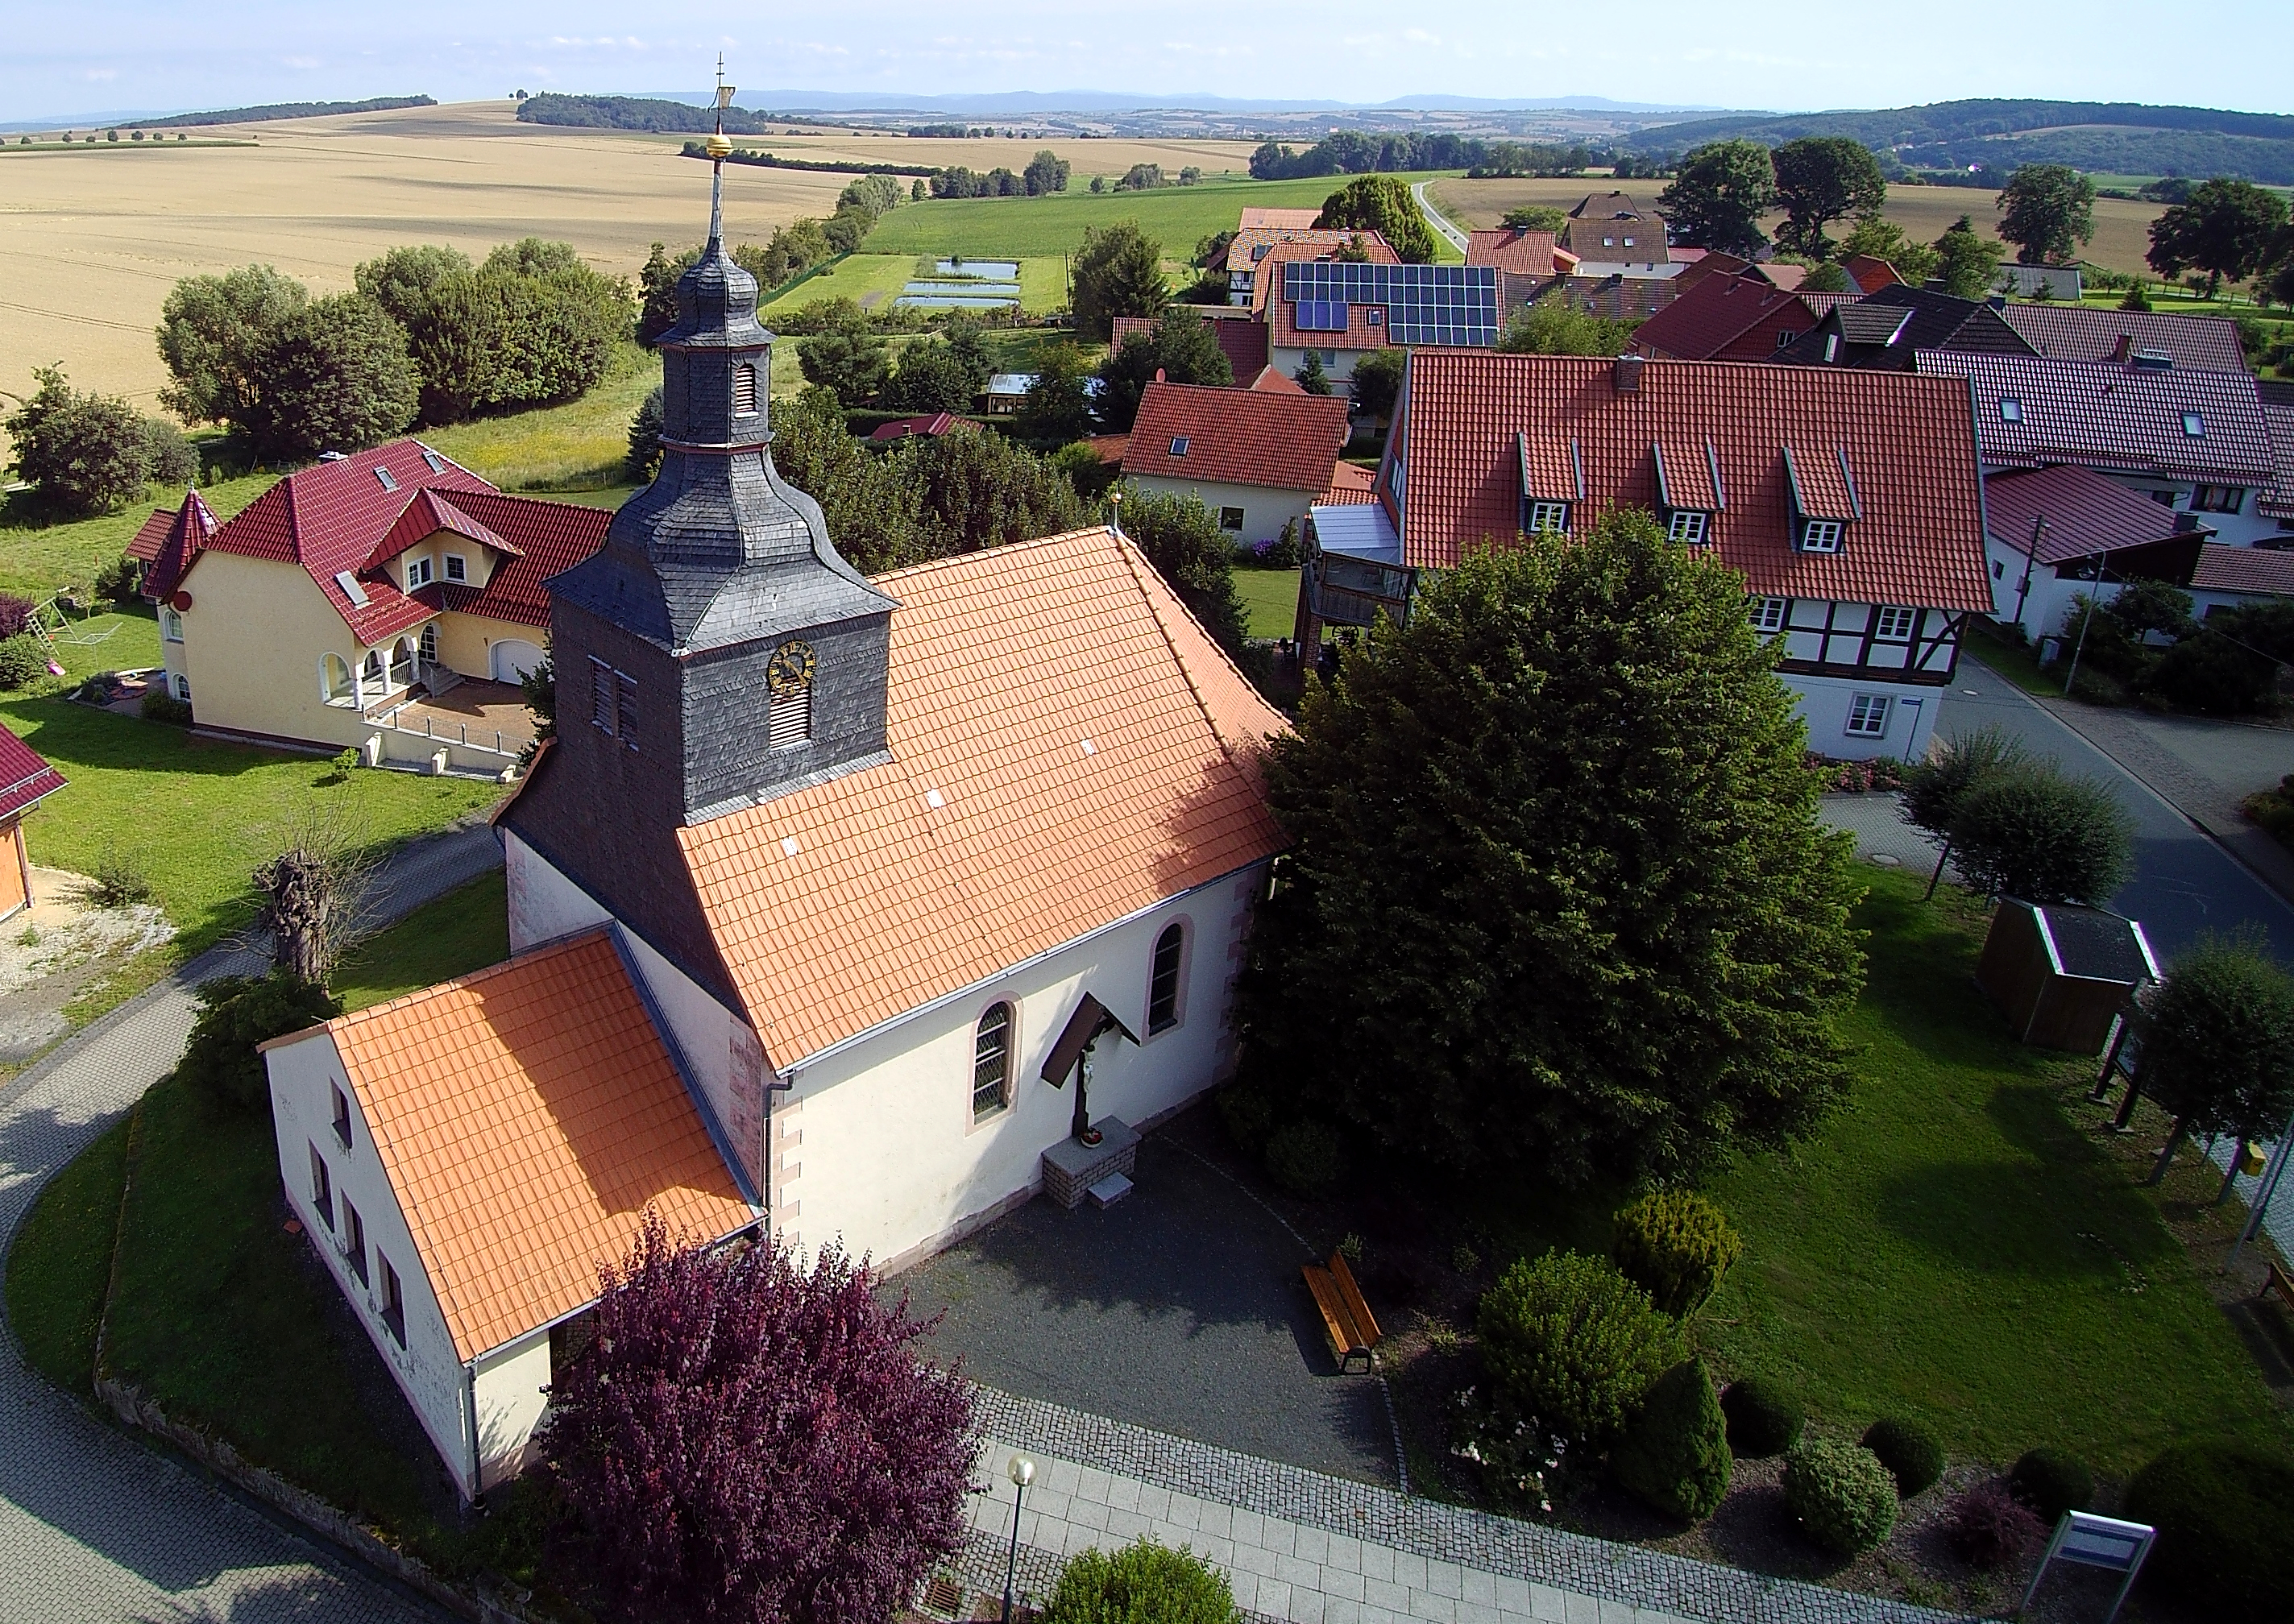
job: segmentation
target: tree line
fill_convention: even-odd
[[[956,199],[1009,196],[1043,196],[1067,191],[1070,174],[1070,164],[1047,148],[1037,150],[1023,170],[1016,173],[1003,166],[980,174],[961,165],[930,172],[928,183],[931,197]]]
[[[1271,140],[1257,148],[1249,163],[1252,179],[1274,180],[1443,169],[1463,169],[1487,175],[1570,175],[1607,160],[1607,154],[1583,145],[1493,141],[1448,134],[1398,133],[1379,134],[1338,130],[1302,150]]]

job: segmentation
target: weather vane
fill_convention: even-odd
[[[718,61],[715,96],[715,116],[713,131],[706,144],[706,149],[712,159],[720,164],[730,154],[732,148],[723,131],[723,111],[730,104],[736,88],[725,82],[723,56],[720,51]]]

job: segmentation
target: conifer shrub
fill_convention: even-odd
[[[35,638],[27,633],[0,639],[0,689],[20,690],[47,672],[47,657]]]
[[[264,1064],[256,1046],[268,1039],[306,1028],[341,1013],[341,1005],[325,990],[276,973],[259,978],[222,977],[201,984],[194,993],[201,1007],[176,1074],[218,1105],[241,1112],[264,1109],[269,1099]]]
[[[1965,1492],[1954,1502],[1944,1528],[1947,1542],[1956,1555],[1976,1569],[1988,1571],[2004,1569],[2021,1559],[2045,1538],[2047,1531],[2030,1509],[2017,1499],[2005,1482],[1993,1479]]]
[[[1879,1418],[1864,1433],[1861,1445],[1878,1458],[1895,1480],[1900,1498],[1910,1498],[1934,1484],[1940,1478],[1946,1462],[1942,1446],[1932,1432],[1917,1422],[1904,1417],[1891,1417]]]
[[[1655,1381],[1684,1354],[1678,1327],[1652,1306],[1646,1294],[1601,1258],[1556,1250],[1537,1260],[1517,1260],[1481,1299],[1476,1320],[1483,1359],[1489,1374],[1521,1408],[1571,1442],[1603,1446],[1623,1432]]]
[[[1812,1539],[1837,1555],[1854,1555],[1880,1546],[1893,1529],[1899,1506],[1895,1482],[1875,1455],[1860,1446],[1824,1439],[1803,1439],[1788,1455],[1782,1481],[1786,1503]]]
[[[1648,1391],[1640,1412],[1612,1452],[1610,1465],[1617,1482],[1656,1510],[1688,1522],[1700,1522],[1715,1512],[1728,1490],[1734,1462],[1725,1435],[1725,1422],[1714,1389],[1701,1359],[1693,1357],[1670,1368]]]
[[[1622,1273],[1647,1292],[1656,1307],[1681,1320],[1701,1307],[1743,1253],[1743,1240],[1714,1203],[1691,1190],[1665,1190],[1647,1195],[1618,1212],[1611,1256]]]
[[[2203,1617],[2230,1620],[2282,1620],[2294,1616],[2294,1567],[2289,1567],[2286,1553],[2294,1549],[2294,1462],[2237,1442],[2195,1442],[2172,1446],[2141,1469],[2127,1486],[2123,1514],[2157,1528],[2159,1536],[2144,1571],[2147,1582],[2187,1599]]]
[[[1088,1547],[1067,1562],[1043,1618],[1043,1624],[1241,1624],[1229,1582],[1215,1566],[1192,1551],[1170,1548],[1146,1538],[1110,1555]]]
[[[2094,1484],[2091,1472],[2083,1462],[2063,1451],[2041,1447],[2027,1452],[2012,1466],[2008,1480],[2014,1494],[2052,1528],[2067,1511],[2089,1509],[2093,1502]]]
[[[1799,1441],[1804,1424],[1804,1413],[1798,1401],[1778,1384],[1755,1376],[1734,1381],[1721,1396],[1720,1403],[1728,1423],[1728,1441],[1736,1454],[1745,1458],[1769,1458],[1783,1454]]]

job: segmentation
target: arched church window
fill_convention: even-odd
[[[818,660],[810,645],[793,639],[780,646],[771,656],[767,668],[768,703],[767,729],[769,748],[776,750],[803,744],[812,737],[813,686]]]
[[[999,1112],[1008,1105],[1013,1037],[1013,1012],[1011,1004],[1000,1002],[991,1005],[981,1017],[975,1029],[975,1056],[972,1077],[972,1111],[975,1123]]]
[[[758,409],[758,374],[754,365],[744,362],[735,366],[733,376],[733,411],[736,416],[753,415]]]
[[[1175,922],[1159,935],[1153,951],[1147,1017],[1147,1029],[1150,1035],[1171,1028],[1177,1024],[1184,941],[1184,927]]]

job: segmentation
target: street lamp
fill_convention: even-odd
[[[1006,1471],[1015,1488],[1014,1512],[1007,1564],[1007,1572],[1002,1614],[1002,1624],[1010,1624],[1021,1501],[1027,1486],[1031,1482],[1035,1469],[1035,1462],[1022,1456],[1014,1453],[1007,1462]]]

